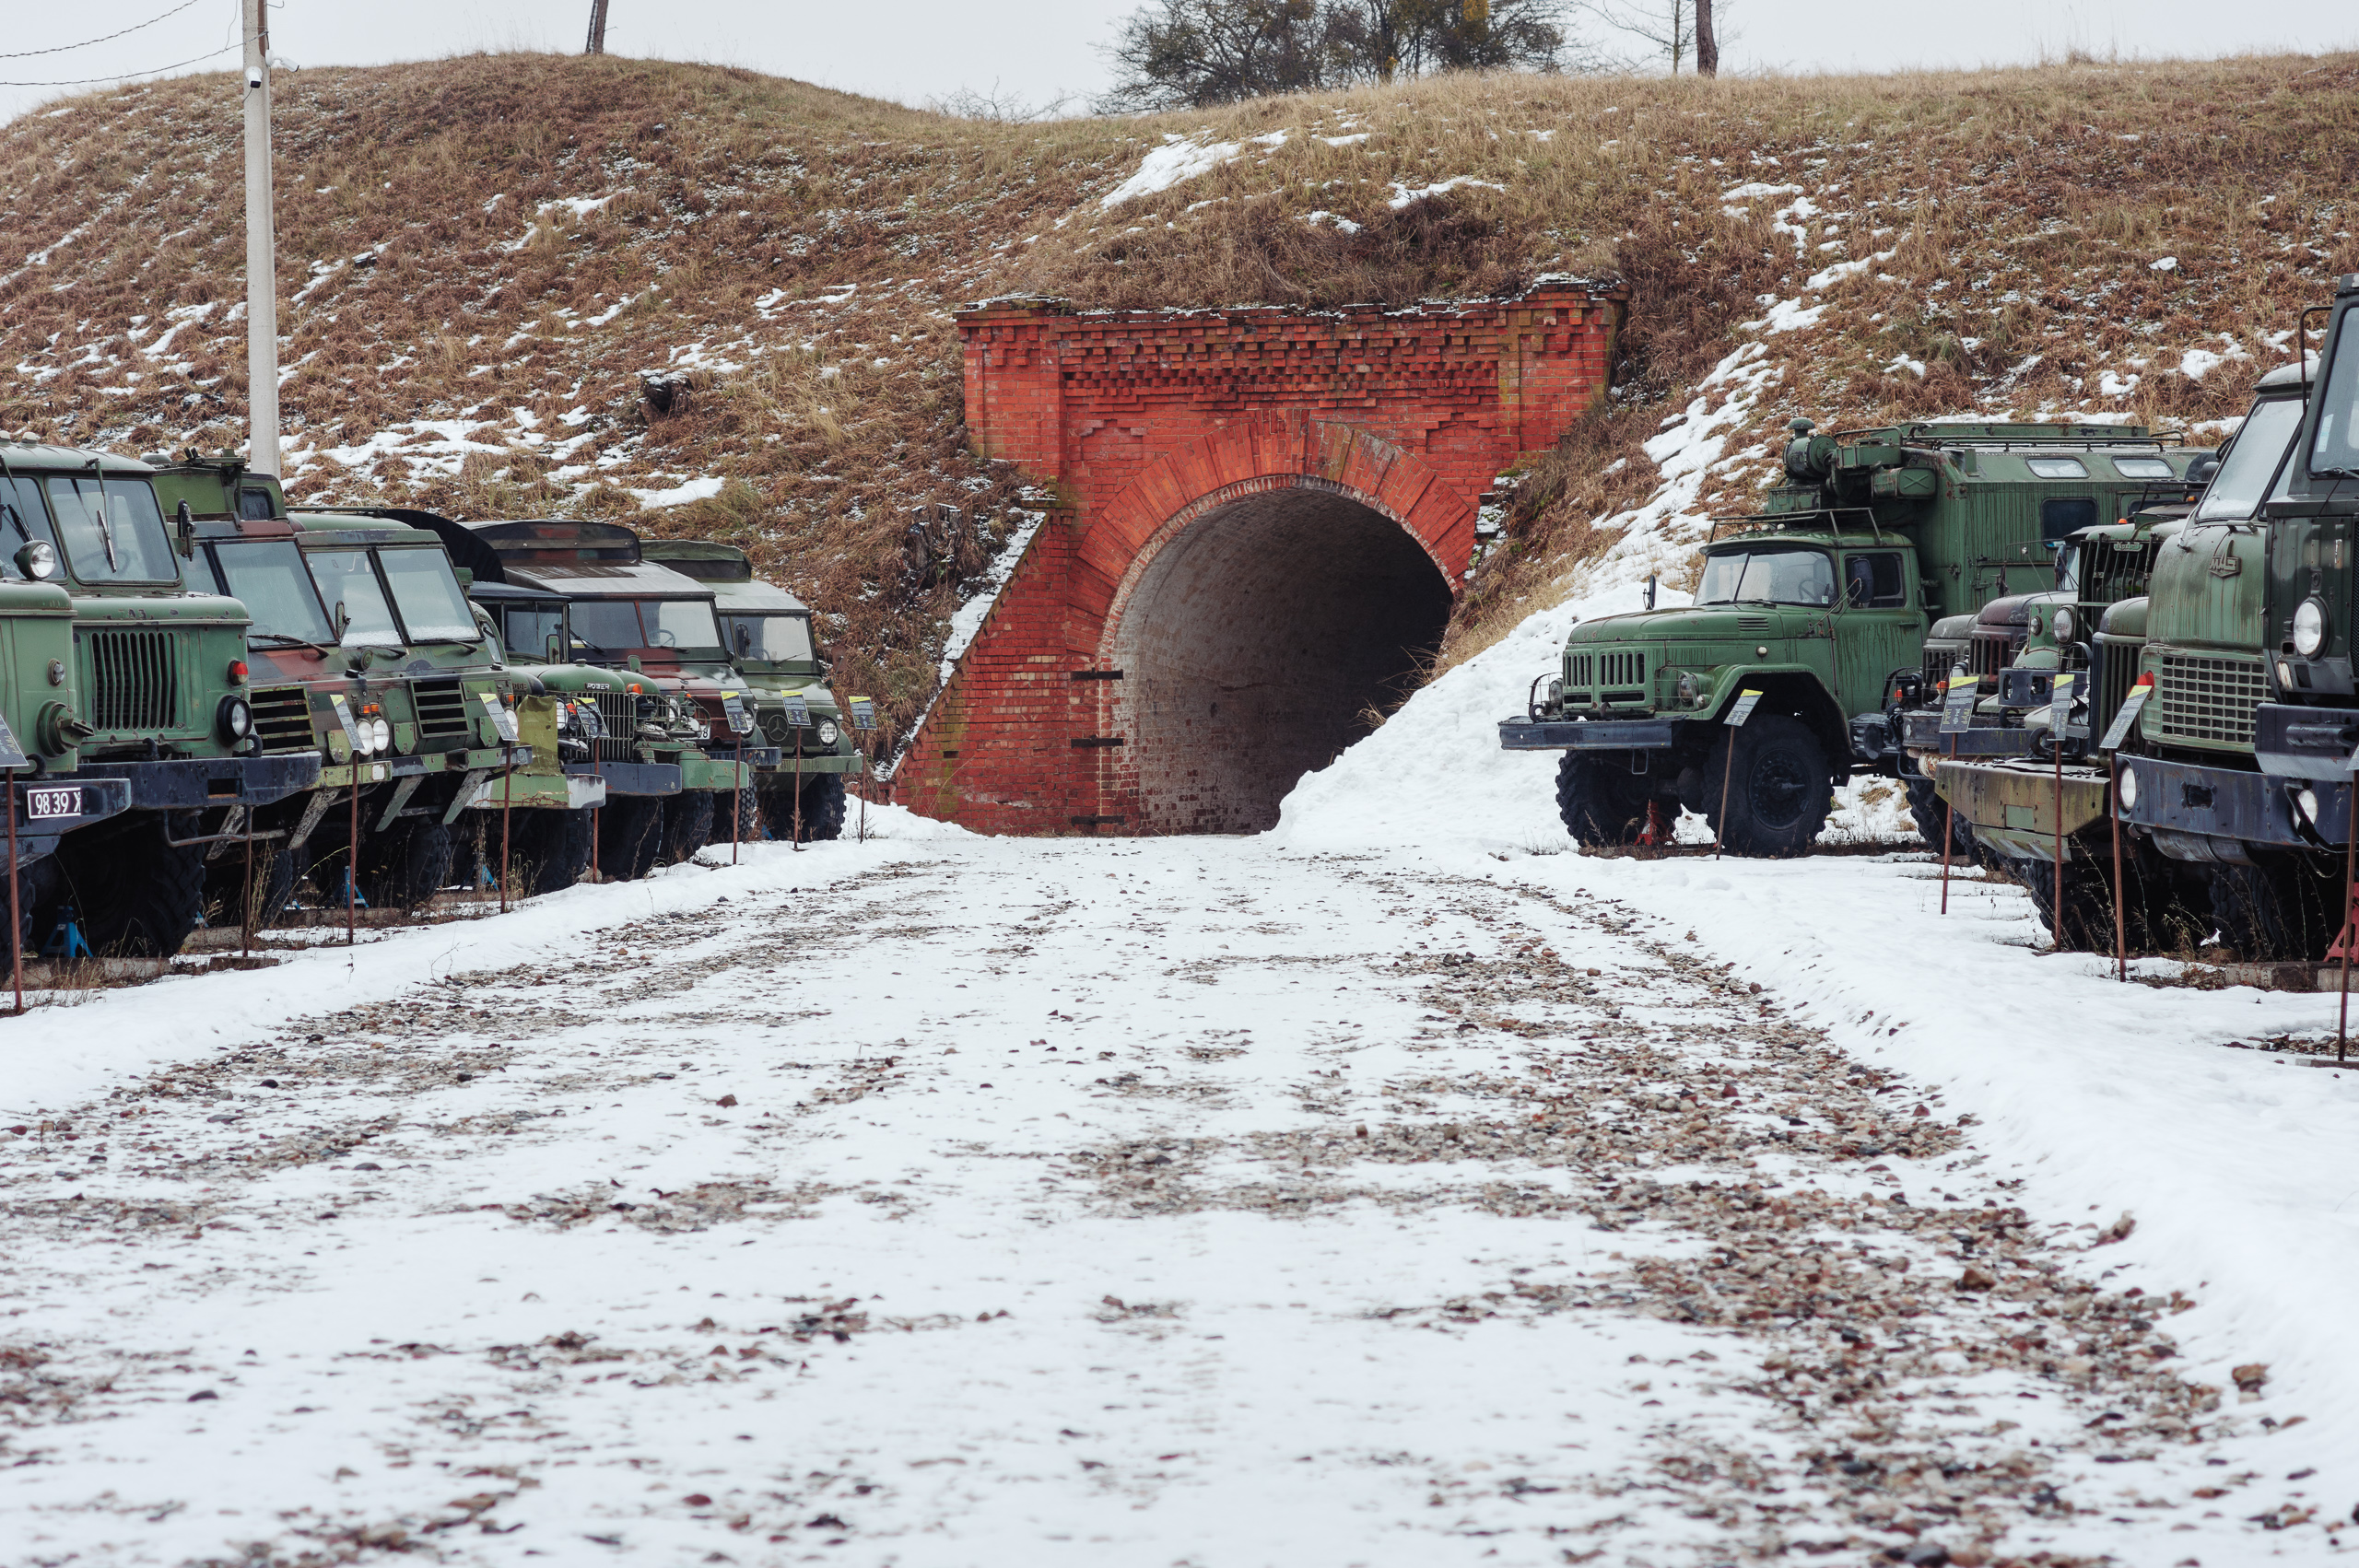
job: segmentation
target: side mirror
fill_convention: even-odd
[[[2217,472],[2220,465],[2219,460],[2215,458],[2205,458],[2191,465],[2187,474],[2187,482],[2189,486],[2199,486],[2208,485]]]
[[[334,604],[333,613],[334,627],[337,640],[340,644],[348,634],[351,624],[351,619],[345,602],[340,600]]]
[[[192,509],[187,500],[182,499],[176,507],[177,542],[179,554],[184,558],[194,559],[194,531]]]
[[[546,655],[548,661],[552,663],[564,662],[560,634],[551,632],[546,640]]]
[[[19,548],[13,558],[19,572],[29,580],[46,580],[55,576],[59,568],[59,559],[54,546],[45,540],[30,540]]]

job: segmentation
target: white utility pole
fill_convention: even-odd
[[[244,106],[249,386],[252,429],[249,466],[254,473],[280,476],[277,332],[267,18],[268,0],[241,0],[241,7],[249,35],[245,46]]]

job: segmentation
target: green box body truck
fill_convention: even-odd
[[[202,918],[206,849],[243,836],[243,818],[312,788],[321,759],[264,754],[256,742],[256,715],[280,694],[253,679],[247,609],[193,569],[194,529],[168,521],[148,463],[48,445],[0,444],[0,619],[7,639],[0,707],[25,761],[12,769],[21,825],[15,853],[25,937],[39,947],[65,935],[68,924],[93,952],[168,956]]]
[[[1703,813],[1731,851],[1754,855],[1799,854],[1822,830],[1835,786],[1861,771],[1900,778],[1907,756],[1903,719],[1948,672],[1926,643],[1932,626],[2052,574],[2052,551],[2157,483],[2181,483],[2198,454],[2163,442],[2141,427],[1933,422],[1823,436],[1799,419],[1784,454],[1784,478],[1760,513],[1714,527],[1693,606],[1602,617],[1573,627],[1555,675],[1535,685],[1525,713],[1498,725],[1507,749],[1559,750],[1558,812],[1577,841],[1596,844],[1634,838],[1653,809]],[[1724,722],[1744,692],[1761,694],[1742,727]]]

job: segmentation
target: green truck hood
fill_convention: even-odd
[[[1619,614],[1577,624],[1567,640],[1568,652],[1584,645],[1619,645],[1638,642],[1733,642],[1800,635],[1811,625],[1825,619],[1832,610],[1803,606],[1715,605]]]

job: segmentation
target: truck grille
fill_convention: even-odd
[[[258,747],[264,754],[299,753],[317,749],[308,694],[303,687],[271,688],[253,692],[251,700]]]
[[[1929,694],[1938,690],[1948,678],[1954,666],[1958,661],[1958,649],[1928,646],[1923,650],[1923,676]]]
[[[443,749],[455,743],[462,743],[473,740],[474,729],[467,697],[457,679],[417,681],[412,687],[418,728],[420,749]]]
[[[1566,686],[1568,698],[1576,692],[1586,697],[1595,687],[1595,660],[1593,655],[1587,653],[1567,655],[1566,662]]]
[[[1971,636],[1969,670],[1976,677],[1995,680],[1999,673],[2012,662],[2012,653],[2022,645],[2023,638],[2010,629],[1988,630],[1977,626]]]
[[[2095,666],[2092,673],[2091,710],[2091,735],[2101,740],[2139,676],[2143,647],[2142,639],[2115,640],[2100,635],[2095,638]]]
[[[2100,548],[2091,545],[2080,591],[2081,610],[2092,626],[2104,608],[2117,602],[2146,593],[2157,545],[2151,540],[2136,549]]]
[[[1647,699],[1645,654],[1637,649],[1603,651],[1599,657],[1600,673],[1599,686],[1601,700],[1610,704],[1644,703]]]
[[[170,731],[178,726],[177,673],[172,634],[166,630],[97,630],[88,635],[91,674],[91,722],[100,731]]]
[[[605,734],[594,743],[594,755],[599,761],[636,761],[638,710],[639,696],[627,691],[606,691],[592,694]]]
[[[2156,733],[2164,738],[2241,748],[2251,747],[2256,708],[2265,696],[2265,678],[2259,660],[2165,652],[2160,659],[2154,706]]]

